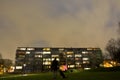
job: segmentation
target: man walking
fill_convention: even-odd
[[[58,68],[59,70],[59,64],[57,60],[55,59],[57,58],[55,58],[52,63],[51,65],[51,69],[53,72],[53,78],[56,79]]]

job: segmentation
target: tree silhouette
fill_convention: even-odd
[[[106,50],[110,55],[113,60],[120,62],[120,38],[116,40],[114,39],[110,39],[107,44],[106,49]]]

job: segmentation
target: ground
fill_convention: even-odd
[[[64,74],[68,77],[66,79],[62,79],[58,73],[57,78],[56,80],[120,80],[119,78],[120,78],[119,76],[120,72],[88,72],[84,71],[86,72],[82,71],[84,72],[68,72]],[[12,75],[14,74],[10,75],[7,75],[1,76],[0,80],[53,80],[53,77],[51,72],[47,72],[47,73],[28,74],[22,75],[24,74],[20,74],[14,75],[16,74]]]

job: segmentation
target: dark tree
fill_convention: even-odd
[[[8,59],[0,59],[0,65],[2,65],[7,68],[8,68],[13,65],[12,60]]]
[[[106,49],[106,50],[110,55],[113,60],[120,62],[120,39],[114,40],[116,39],[110,39],[107,44]]]
[[[120,38],[118,38],[117,41],[117,51],[115,55],[115,59],[119,62],[120,62]]]
[[[116,50],[117,52],[116,48],[117,50],[116,40],[114,39],[110,39],[107,44],[106,49],[106,50],[110,55],[113,60],[115,58]]]
[[[4,63],[3,62],[4,67],[8,68],[13,65],[12,60],[8,59],[3,59]]]

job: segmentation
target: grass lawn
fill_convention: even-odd
[[[73,72],[71,73],[66,73],[64,74],[68,77],[66,79],[62,79],[58,73],[58,75],[56,80],[120,80],[120,72]],[[53,80],[52,75],[52,74],[50,71],[49,73],[45,73],[35,74],[29,74],[22,76],[24,75],[11,75],[5,76],[0,78],[0,80]]]

